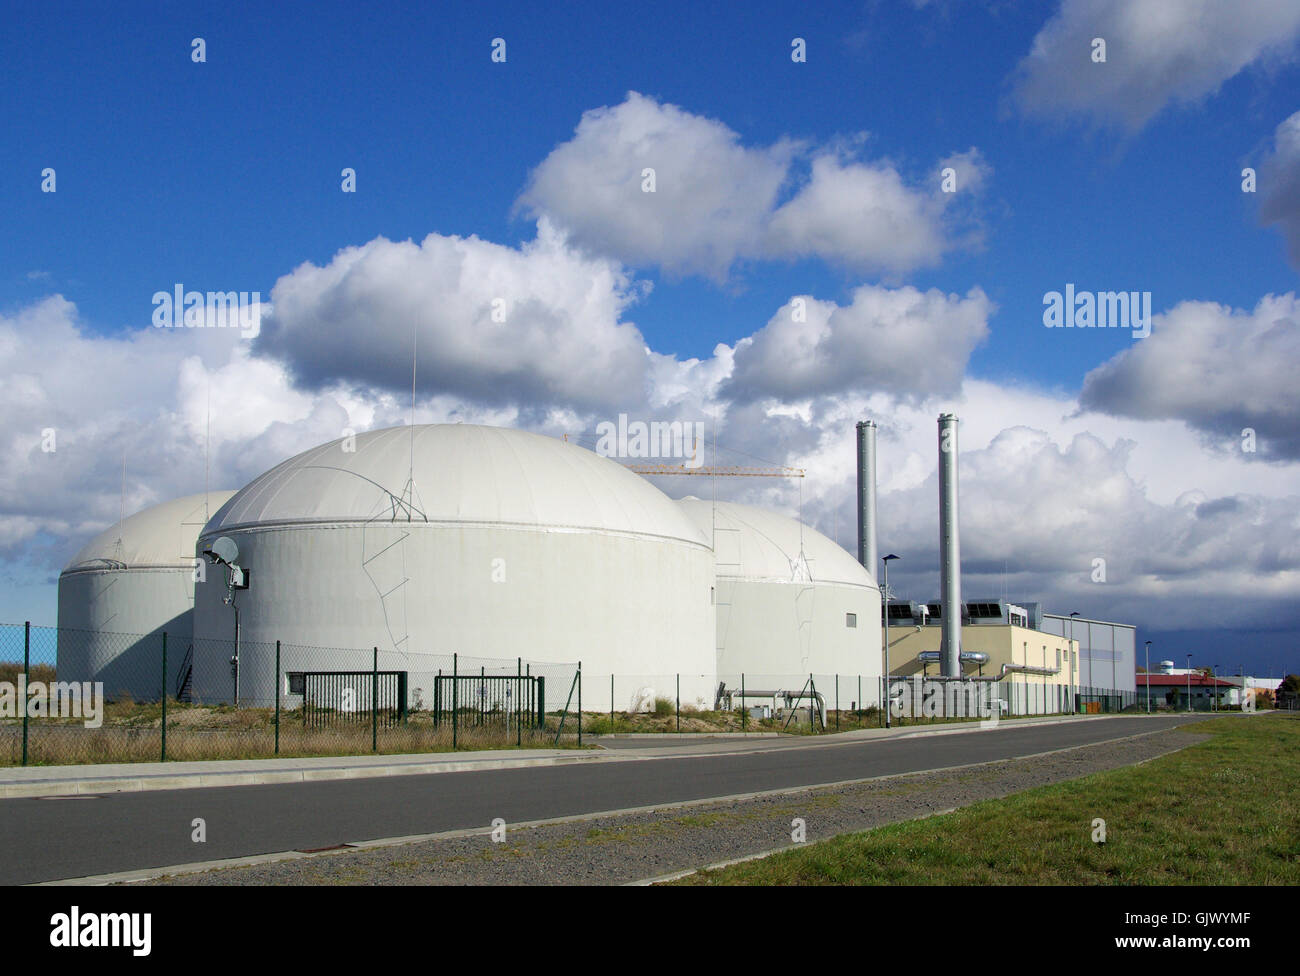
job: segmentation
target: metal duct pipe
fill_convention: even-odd
[[[944,676],[957,677],[961,676],[960,657],[962,607],[958,513],[958,475],[957,464],[958,442],[957,431],[958,419],[954,414],[946,413],[938,417],[940,558],[942,615],[941,630],[941,669]]]
[[[827,710],[824,696],[821,692],[809,693],[801,690],[781,689],[745,689],[742,693],[741,689],[729,689],[723,684],[719,689],[715,702],[715,710],[721,709],[723,701],[735,698],[741,699],[743,705],[744,699],[765,698],[775,699],[779,697],[784,699],[786,707],[794,707],[801,698],[815,699],[823,726],[825,726]]]
[[[989,662],[989,654],[982,652],[971,652],[961,651],[959,660],[964,663],[984,664]],[[938,662],[942,660],[941,651],[921,651],[918,655],[918,660],[927,663]]]
[[[1042,675],[1054,675],[1060,673],[1060,668],[1052,668],[1037,666],[1009,664],[1003,664],[1001,674],[1003,678],[1010,672],[1024,673]]]
[[[1003,680],[1012,672],[1047,676],[1059,674],[1062,669],[1028,665],[1002,664],[1000,674],[983,676],[979,675],[967,675],[959,676],[964,680],[973,681],[996,682]],[[981,652],[961,652],[962,663],[987,663],[988,655]],[[921,651],[917,659],[927,664],[940,660],[940,651]],[[941,678],[951,677],[942,674]]]
[[[998,682],[1004,679],[1011,672],[1041,675],[1045,676],[1059,674],[1061,669],[1025,665],[1003,664],[1000,674],[987,676],[967,676],[967,680],[986,681]]]
[[[858,559],[862,566],[868,570],[874,580],[877,575],[878,550],[877,545],[877,475],[876,452],[877,425],[872,421],[861,421],[856,424],[858,472],[857,478],[858,500]]]

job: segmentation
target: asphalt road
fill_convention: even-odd
[[[786,739],[777,747],[739,755],[702,756],[322,782],[110,794],[97,797],[0,799],[0,884],[18,884],[298,849],[317,849],[348,842],[489,826],[495,817],[514,823],[686,800],[813,785],[1003,759],[1093,743],[1198,721],[1196,716],[1102,718],[1091,721],[846,743],[824,738],[796,746]],[[206,822],[206,843],[191,840],[195,817]]]

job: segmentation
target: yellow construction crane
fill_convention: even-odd
[[[786,477],[801,478],[805,477],[805,469],[790,467],[775,467],[771,468],[727,466],[707,466],[689,467],[682,465],[647,463],[622,462],[629,470],[642,475],[684,475],[717,476],[772,477]]]
[[[718,466],[694,466],[620,461],[626,468],[635,473],[643,475],[689,475],[706,476],[781,477],[804,478],[806,474],[805,469],[784,466],[770,467]],[[564,442],[569,443],[569,436],[566,432],[563,436]]]

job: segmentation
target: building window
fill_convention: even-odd
[[[857,624],[857,615],[854,613],[846,613],[846,627],[852,628],[856,628]]]

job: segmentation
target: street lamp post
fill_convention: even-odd
[[[1212,665],[1211,669],[1212,673],[1211,696],[1212,710],[1217,711],[1218,690],[1217,677],[1217,663]]]
[[[1078,656],[1074,648],[1073,629],[1074,618],[1080,615],[1079,611],[1070,612],[1069,619],[1069,639],[1071,647],[1071,651],[1075,653],[1076,661]],[[1072,684],[1073,675],[1071,670],[1070,679]],[[1075,704],[1072,701],[1072,712]],[[1091,676],[1091,662],[1090,664],[1090,678]]]
[[[1187,660],[1187,687],[1188,709],[1189,713],[1193,710],[1191,692],[1191,670],[1190,665],[1192,654],[1186,654]]]
[[[234,588],[232,584],[228,601],[234,612],[234,653],[231,659],[232,673],[234,685],[234,705],[238,709],[240,691],[239,676],[240,626],[239,608],[236,603]]]
[[[1146,679],[1145,677],[1147,705],[1146,709],[1148,716],[1151,710],[1150,675],[1149,662],[1151,641],[1147,640],[1145,644],[1146,665],[1145,669],[1146,673]]]
[[[883,568],[883,580],[884,592],[881,597],[884,609],[884,650],[883,703],[885,710],[885,725],[887,729],[891,727],[890,691],[889,687],[890,673],[889,650],[889,603],[888,562],[901,557],[891,553],[882,558]]]

